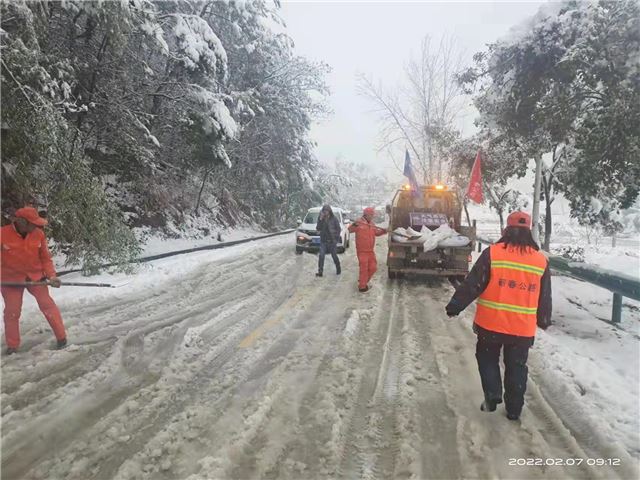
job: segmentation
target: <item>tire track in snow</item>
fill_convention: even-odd
[[[77,345],[73,345],[65,351],[61,351],[49,359],[54,362],[62,358],[62,365],[57,364],[52,368],[47,364],[33,374],[28,373],[8,385],[3,384],[3,393],[10,394],[15,393],[11,402],[28,402],[34,404],[52,393],[51,389],[46,388],[47,384],[57,384],[65,387],[74,377],[74,372],[80,365],[80,373],[91,373],[96,366],[106,361],[113,352],[113,348],[119,338],[118,331],[108,331],[103,335],[107,343],[86,351],[74,351]],[[237,283],[223,282],[216,290],[224,293],[197,305],[191,305],[194,301],[195,290],[189,290],[190,294],[167,308],[163,308],[152,316],[147,305],[139,306],[132,302],[139,319],[137,325],[143,325],[125,329],[119,326],[120,335],[126,334],[123,338],[124,343],[123,347],[115,352],[124,357],[134,349],[126,346],[129,337],[142,335],[146,336],[151,333],[182,322],[188,324],[189,318],[215,308],[225,308],[227,304],[232,304],[242,300],[244,296],[239,296],[232,288],[238,285]],[[77,353],[84,357],[91,357],[89,362],[77,362]],[[247,282],[248,287],[256,287],[260,281],[254,279]],[[16,386],[20,388],[25,392],[16,391]],[[29,387],[26,392],[23,388],[25,384]],[[134,356],[129,362],[136,360]],[[4,428],[8,427],[5,421]]]
[[[112,454],[110,459],[101,466],[100,474],[94,478],[111,477],[121,470],[127,459],[132,458],[136,452],[143,452],[149,443],[153,439],[185,411],[195,404],[211,402],[215,405],[218,396],[231,388],[231,375],[235,374],[236,366],[232,364],[230,373],[225,370],[229,362],[238,353],[238,345],[243,337],[256,327],[270,311],[274,310],[291,295],[291,290],[286,290],[275,295],[268,293],[268,286],[265,283],[263,295],[251,295],[251,300],[238,311],[221,309],[220,314],[226,319],[202,330],[200,336],[202,340],[217,341],[216,345],[207,351],[195,351],[195,358],[189,358],[184,366],[186,371],[182,370],[182,363],[174,361],[167,367],[171,370],[162,377],[177,385],[150,403],[152,407],[145,409],[152,420],[144,430],[132,436],[125,448]],[[194,440],[190,436],[200,427],[190,422],[186,440]],[[155,452],[151,451],[151,460],[142,467],[149,469],[151,464],[156,463]],[[169,395],[172,402],[166,406],[162,399]],[[162,407],[159,414],[153,414],[156,407]],[[216,383],[215,379],[222,371],[221,379]],[[191,417],[199,419],[195,413]],[[280,261],[281,267],[287,264]]]
[[[376,316],[376,323],[372,332],[375,336],[367,343],[367,355],[362,366],[361,377],[355,402],[352,407],[347,430],[341,443],[339,475],[343,478],[370,478],[375,477],[380,473],[376,470],[377,456],[374,451],[375,445],[380,443],[383,432],[380,423],[382,416],[376,409],[376,401],[380,396],[385,380],[388,352],[393,335],[393,319],[395,312],[386,307],[396,305],[399,292],[399,287],[395,283],[390,288],[383,282],[383,293],[380,304],[381,308]]]
[[[597,441],[565,427],[553,401],[544,397],[544,382],[533,373],[521,424],[506,421],[500,408],[495,414],[480,413],[481,389],[474,355],[474,339],[468,324],[469,313],[457,319],[446,319],[443,308],[452,291],[446,286],[407,281],[389,282],[379,273],[370,292],[362,296],[355,291],[355,257],[343,255],[343,277],[314,279],[315,258],[278,250],[277,246],[200,267],[173,288],[160,284],[148,298],[138,291],[120,298],[116,307],[86,305],[73,319],[74,328],[92,327],[80,349],[48,356],[39,336],[33,345],[33,357],[46,358],[48,363],[28,368],[27,355],[2,370],[9,373],[8,390],[3,383],[3,405],[16,406],[3,420],[3,477],[83,479],[142,478],[157,480],[221,478],[542,478],[628,478],[624,471],[612,469],[508,467],[507,458],[545,457],[565,458],[607,451]],[[106,323],[102,331],[81,317],[89,312]],[[238,347],[248,337],[246,348]]]
[[[144,386],[146,383],[134,383],[126,388],[106,388],[103,393],[105,397],[112,398],[113,402],[101,399],[97,400],[91,393],[81,394],[78,399],[88,411],[83,418],[100,420],[102,416],[109,414],[105,413],[114,409],[126,399],[130,394]],[[41,455],[35,455],[45,448],[30,448],[31,455],[24,455],[24,451],[18,458],[5,448],[3,452],[3,474],[8,472],[11,476],[21,476],[20,472],[27,468],[37,459],[41,459]],[[52,426],[46,427],[47,423],[38,422],[37,426],[30,429],[28,425],[23,430],[22,437],[26,443],[32,444],[33,437],[29,437],[29,429],[39,438],[47,436],[46,432],[55,430],[60,428],[54,418]],[[56,435],[56,450],[64,449],[66,437],[70,442],[77,432],[71,431],[66,435]],[[156,325],[152,327],[146,327],[145,335],[159,328],[166,328],[167,325]],[[85,425],[81,421],[75,426],[80,427],[82,431],[90,429],[91,425]],[[279,259],[273,261],[273,266],[290,264]],[[24,443],[16,440],[14,434],[11,438],[11,444],[21,444]],[[109,357],[119,356],[117,349]],[[3,444],[7,445],[9,439],[5,436]],[[190,315],[184,318],[176,319],[176,323],[182,321]],[[152,384],[154,378],[149,378]],[[71,418],[69,424],[74,424]],[[113,374],[117,373],[116,367]],[[138,306],[133,305],[134,310]],[[88,408],[91,404],[94,408]],[[160,316],[165,315],[164,311]],[[164,308],[164,304],[159,306]],[[111,363],[115,363],[112,358]],[[20,449],[15,449],[16,453]]]
[[[529,467],[508,466],[508,458],[588,458],[572,434],[564,427],[552,408],[544,408],[545,400],[531,392],[539,390],[530,375],[524,413],[520,422],[509,422],[504,417],[504,408],[501,404],[495,413],[480,412],[479,407],[482,396],[476,362],[473,357],[475,336],[461,318],[446,320],[443,309],[444,303],[439,306],[440,313],[431,333],[432,341],[436,343],[437,359],[440,366],[446,370],[445,387],[449,404],[459,417],[458,430],[458,442],[465,469],[464,476],[511,478],[539,478],[543,477],[564,478],[626,478],[605,468],[597,470],[583,462],[581,466],[567,467],[551,466]],[[449,299],[451,292],[449,287],[438,290],[428,290],[426,296],[432,305],[430,310],[436,312],[442,297]],[[474,375],[476,386],[459,380],[469,375]],[[535,356],[535,346],[529,356]],[[463,315],[463,319],[470,316],[471,312]]]
[[[413,394],[413,421],[417,440],[414,444],[418,450],[418,460],[414,466],[414,475],[420,478],[462,478],[461,458],[459,454],[456,432],[457,428],[457,419],[447,400],[443,384],[447,372],[440,369],[437,362],[435,349],[429,332],[432,324],[436,320],[424,303],[425,289],[434,287],[426,287],[420,284],[408,284],[405,302],[407,327],[406,341],[408,351],[413,353],[412,359],[414,372],[411,379],[414,383]]]
[[[334,336],[322,340],[326,345],[326,349],[319,362],[311,383],[307,383],[297,408],[295,408],[297,423],[294,427],[298,436],[287,440],[283,449],[288,455],[279,459],[266,478],[323,478],[327,476],[333,477],[337,469],[337,462],[341,455],[344,432],[350,416],[361,379],[359,373],[366,346],[363,339],[372,328],[373,313],[374,307],[368,305],[369,296],[359,296],[355,290],[356,275],[348,272],[350,289],[342,290],[338,300],[347,306],[336,325],[330,331]],[[342,272],[348,271],[349,264]]]
[[[283,311],[275,311],[258,329],[284,315],[288,318],[278,326],[267,330],[254,342],[242,349],[247,359],[235,359],[233,364],[242,363],[235,368],[233,384],[227,392],[218,398],[212,407],[216,411],[224,411],[224,415],[214,416],[203,414],[199,421],[209,427],[200,431],[198,445],[191,445],[190,457],[201,458],[201,462],[176,460],[178,464],[172,466],[171,476],[185,477],[189,475],[198,475],[196,467],[205,462],[208,467],[205,477],[242,478],[264,476],[279,463],[279,454],[285,451],[284,443],[266,439],[287,437],[289,421],[284,422],[283,417],[295,419],[285,406],[297,402],[305,390],[301,387],[313,381],[313,371],[329,345],[310,341],[324,330],[332,328],[326,317],[334,321],[339,320],[342,306],[338,306],[338,310],[322,308],[322,302],[344,289],[341,281],[312,296],[304,285],[295,302],[285,302],[282,306]],[[302,380],[294,383],[285,380],[291,376]],[[273,435],[266,434],[274,423]]]
[[[108,354],[119,335],[129,332],[139,324],[157,321],[184,310],[185,306],[190,304],[196,291],[179,283],[176,288],[161,287],[161,294],[157,291],[146,295],[138,293],[131,298],[117,301],[113,308],[109,305],[105,307],[91,308],[70,315],[63,311],[65,322],[71,317],[74,326],[73,319],[90,316],[93,320],[85,322],[82,326],[85,333],[75,339],[70,335],[72,343],[70,351],[78,345],[99,345],[97,351],[92,350],[90,354],[104,353]],[[11,395],[24,384],[36,384],[42,380],[50,381],[50,377],[60,371],[64,371],[73,356],[63,357],[64,351],[47,359],[47,365],[40,369],[31,369],[25,370],[20,362],[5,362],[3,366],[3,376],[2,393]],[[210,283],[218,282],[214,292],[238,287],[237,272],[238,266],[249,266],[252,262],[264,255],[260,254],[247,259],[243,257],[226,261],[224,267],[234,267],[228,271],[223,270],[221,266],[216,266],[211,273],[206,273],[207,266],[202,267],[194,274],[201,275]],[[41,352],[36,347],[51,341],[48,335],[45,340],[31,345],[32,349],[27,348],[20,350],[29,356]],[[107,318],[115,318],[117,322],[97,321],[95,312],[108,313]],[[166,307],[158,313],[156,321],[149,314],[159,302]],[[19,374],[15,377],[11,376],[14,365]],[[246,286],[255,286],[258,282],[254,282]],[[100,333],[90,334],[98,328]],[[64,359],[57,364],[59,358]],[[30,333],[23,335],[28,338]]]

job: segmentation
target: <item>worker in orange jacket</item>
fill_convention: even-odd
[[[374,249],[375,247],[375,238],[387,233],[386,229],[378,227],[373,223],[373,219],[375,212],[374,208],[368,207],[363,210],[363,217],[349,226],[349,231],[356,234],[356,251],[359,263],[359,278],[358,287],[360,292],[366,292],[370,288],[368,284],[377,269],[377,263]]]
[[[0,228],[1,262],[1,282],[29,282],[45,280],[53,287],[60,287],[61,283],[57,277],[44,232],[41,227],[47,224],[46,220],[40,217],[36,209],[32,207],[25,207],[17,210],[14,215],[15,219],[13,223]],[[59,309],[49,294],[47,285],[30,285],[25,287],[21,286],[2,286],[0,290],[4,301],[4,320],[7,354],[16,353],[20,343],[19,321],[22,307],[23,296],[25,288],[35,297],[39,307],[52,329],[57,340],[57,348],[64,348],[67,343],[65,330]]]
[[[482,411],[495,411],[497,404],[502,403],[502,382],[500,368],[500,351],[504,351],[504,399],[507,416],[510,420],[517,420],[520,416],[524,403],[528,371],[527,362],[529,349],[533,344],[537,326],[545,330],[550,325],[552,305],[550,275],[547,258],[541,253],[531,234],[531,218],[527,213],[518,211],[510,214],[502,238],[495,244],[484,250],[463,282],[457,289],[446,308],[447,316],[456,316],[477,298],[477,305],[473,328],[477,336],[476,355],[485,399],[481,406]]]

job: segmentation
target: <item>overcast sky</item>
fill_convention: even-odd
[[[403,68],[411,55],[419,51],[422,38],[427,34],[438,40],[444,33],[457,37],[470,62],[473,54],[507,33],[510,28],[536,13],[542,2],[480,2],[476,1],[456,2],[335,2],[323,1],[305,2],[284,0],[280,14],[287,24],[287,31],[294,41],[297,53],[310,59],[328,63],[333,70],[327,79],[331,90],[330,105],[334,112],[329,119],[313,126],[312,137],[318,143],[317,154],[321,162],[332,163],[337,156],[358,162],[365,162],[393,177],[398,173],[390,159],[383,154],[376,155],[378,125],[370,102],[356,93],[356,77],[359,72],[390,86],[397,85],[402,76]],[[466,116],[459,125],[468,133],[473,133],[473,110],[468,108]]]

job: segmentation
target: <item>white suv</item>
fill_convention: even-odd
[[[305,251],[310,252],[315,252],[319,251],[320,243],[320,238],[319,233],[316,229],[318,218],[322,207],[314,207],[309,209],[303,220],[299,224],[295,233],[296,237],[296,254],[301,254]],[[344,218],[342,209],[332,207],[333,214],[336,216],[342,228],[339,240],[337,246],[337,253],[344,253],[350,242],[350,235],[348,230],[349,220]]]

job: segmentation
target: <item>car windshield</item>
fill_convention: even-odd
[[[304,219],[303,223],[308,224],[317,224],[318,219],[319,215],[320,212],[308,212]]]

